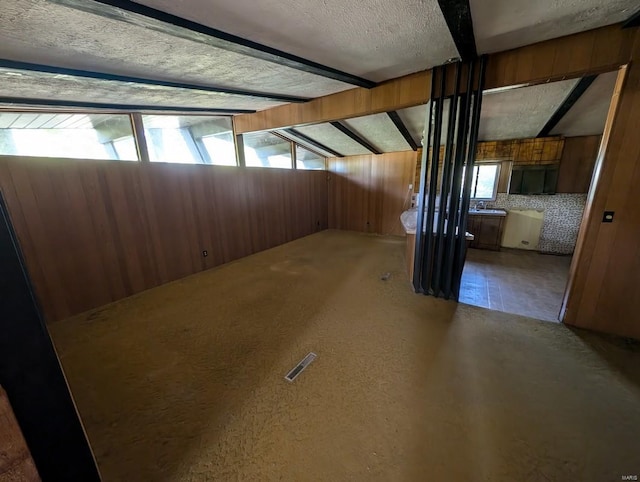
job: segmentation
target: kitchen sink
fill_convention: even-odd
[[[500,209],[470,209],[468,214],[477,215],[483,215],[502,216],[506,216],[507,214],[506,210]]]

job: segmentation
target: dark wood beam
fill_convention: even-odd
[[[337,121],[335,122],[331,122],[332,127],[333,126],[352,139],[364,147],[371,152],[375,154],[382,154],[382,151],[381,151],[375,147],[365,139],[341,122]]]
[[[573,106],[589,87],[597,77],[597,75],[591,75],[581,78],[579,81],[566,98],[547,122],[537,136],[538,137],[546,137]]]
[[[50,107],[63,107],[87,109],[102,109],[110,111],[137,112],[171,112],[228,115],[255,113],[255,110],[237,109],[224,109],[174,106],[142,105],[102,103],[79,101],[44,99],[16,98],[12,97],[0,97],[0,107],[7,107],[34,106],[45,108]]]
[[[473,27],[473,23],[469,0],[438,0],[439,5],[460,56],[463,61],[474,60],[477,56],[477,51]]]
[[[258,98],[282,102],[301,103],[311,99],[270,93],[260,92],[205,85],[159,80],[91,71],[76,69],[65,68],[54,66],[21,62],[4,59],[0,59],[0,68],[4,68],[16,70],[39,72],[59,75],[59,74],[77,77],[109,81],[134,83],[144,85],[150,85],[218,93]]]
[[[296,139],[292,137],[291,138],[292,134],[288,133],[288,135],[283,134],[280,132],[274,131],[270,131],[270,133],[279,137],[284,140],[302,148],[315,154],[323,158],[328,157],[320,151],[318,147],[310,147],[304,144],[301,144],[300,140],[296,140]]]
[[[292,128],[283,129],[283,131],[302,140],[315,147],[331,154],[336,157],[345,157],[345,156],[306,135]]]
[[[408,130],[406,126],[400,117],[397,111],[393,111],[386,113],[399,131],[410,146],[413,151],[417,151],[419,146]]]
[[[50,0],[51,2],[111,19],[150,29],[169,35],[181,38],[281,65],[294,69],[357,86],[369,88],[375,87],[376,83],[367,79],[341,71],[301,57],[231,34],[128,0]]]

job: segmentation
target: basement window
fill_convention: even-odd
[[[258,132],[254,133],[243,134],[243,138],[245,157],[245,163],[247,167],[256,167],[279,168],[292,169],[291,146],[291,142],[268,132]]]
[[[133,131],[129,115],[103,114],[84,114],[29,112],[0,112],[0,155],[105,160],[138,161],[138,157],[133,138]],[[117,148],[115,144],[117,140],[121,142]]]
[[[233,166],[237,165],[230,117],[194,116],[157,115],[143,115],[142,118],[150,162],[160,162],[190,164],[203,164]]]
[[[296,145],[296,168],[300,170],[325,170],[325,158],[309,150]]]
[[[497,194],[497,190],[500,171],[500,163],[481,163],[474,166],[471,188],[471,199],[481,201],[479,200],[495,201]]]

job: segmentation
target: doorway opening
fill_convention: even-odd
[[[484,92],[481,113],[474,179],[476,189],[472,192],[467,229],[474,239],[469,240],[458,302],[553,322],[561,321],[560,315],[589,192],[594,181],[594,171],[618,75],[616,71],[598,75],[531,86],[517,86]]]

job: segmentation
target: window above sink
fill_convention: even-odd
[[[496,201],[498,182],[500,174],[501,163],[497,162],[485,162],[474,164],[471,189],[471,201]]]

